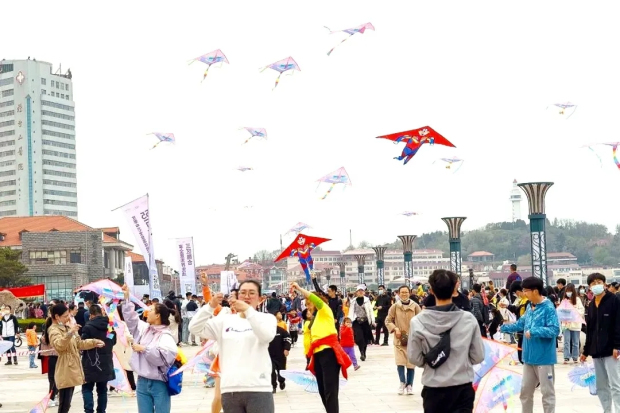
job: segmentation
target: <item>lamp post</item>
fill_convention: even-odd
[[[528,199],[529,211],[531,243],[532,271],[533,276],[542,279],[544,286],[548,286],[547,271],[546,240],[545,225],[546,227],[545,199],[548,189],[555,183],[551,182],[533,182],[531,183],[522,183],[517,185],[525,192]]]
[[[340,261],[335,264],[339,266],[339,271],[340,279],[341,289],[343,293],[346,293],[346,274],[345,272],[346,262]]]
[[[413,243],[417,236],[415,235],[402,235],[397,237],[399,238],[403,244],[404,262],[404,273],[405,283],[410,289],[412,285],[412,263]]]
[[[359,254],[354,256],[357,261],[358,267],[358,283],[363,285],[364,281],[364,273],[365,259],[368,257],[365,255]]]
[[[324,268],[325,274],[325,278],[327,282],[328,286],[331,279],[331,272],[332,268],[330,267],[326,267],[328,268]]]
[[[381,246],[371,248],[375,251],[376,256],[377,276],[377,285],[384,285],[384,258],[385,252],[388,248]]]
[[[446,217],[441,219],[448,225],[450,255],[450,269],[461,279],[462,275],[461,262],[462,264],[461,249],[461,241],[460,237],[461,233],[461,225],[467,217]]]

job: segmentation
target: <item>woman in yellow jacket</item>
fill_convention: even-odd
[[[48,328],[47,333],[50,345],[55,349],[58,354],[58,358],[54,375],[57,388],[59,389],[59,400],[58,413],[68,413],[70,409],[75,386],[84,384],[84,376],[80,354],[80,350],[88,350],[96,347],[100,348],[105,345],[102,340],[94,339],[81,340],[78,335],[78,331],[81,326],[74,324],[69,328],[70,316],[68,308],[62,304],[58,304],[50,308],[50,316],[52,320],[52,325]]]

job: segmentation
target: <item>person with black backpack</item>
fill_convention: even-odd
[[[483,343],[476,318],[469,312],[463,311],[451,302],[456,287],[458,278],[454,272],[443,270],[435,270],[429,278],[431,293],[435,296],[436,306],[425,309],[410,321],[407,355],[410,363],[423,368],[422,380],[423,388],[422,393],[424,413],[472,413],[476,394],[472,385],[474,374],[473,366],[482,362],[485,357]]]
[[[487,330],[489,323],[489,309],[487,305],[485,305],[484,300],[481,295],[482,290],[482,286],[479,284],[474,284],[473,287],[474,294],[470,301],[471,303],[472,313],[477,321],[478,323],[481,336],[487,338]]]

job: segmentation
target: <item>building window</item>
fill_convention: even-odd
[[[43,150],[43,153],[44,155],[48,155],[60,157],[72,159],[75,159],[75,154],[72,154],[64,152],[53,151],[47,150]]]
[[[12,191],[0,191],[0,197],[5,196],[9,196],[16,195],[16,191],[14,190],[10,190]]]
[[[61,299],[67,301],[72,302],[74,294],[73,293],[73,284],[71,276],[29,276],[33,284],[45,284],[46,298],[45,296],[46,301],[53,299]]]
[[[42,131],[43,135],[48,136],[57,137],[65,139],[75,140],[75,135],[58,132],[45,130]]]
[[[45,89],[41,89],[42,95],[46,95],[46,90]]]
[[[5,117],[12,116],[16,113],[15,112],[14,110],[8,110],[10,111],[0,112],[0,118]]]
[[[0,79],[0,87],[3,86],[10,85],[8,84],[13,84],[13,77],[8,77],[10,78]]]
[[[75,145],[73,144],[63,143],[54,141],[46,140],[45,139],[42,141],[44,145],[63,148],[67,149],[71,149],[75,150]]]
[[[3,171],[0,172],[0,177],[7,176],[11,176],[16,174],[16,172],[13,168],[13,170]]]
[[[66,84],[65,87],[66,90],[69,91],[69,86],[70,88],[69,84]]]
[[[70,106],[65,105],[58,103],[46,101],[41,101],[41,105],[43,106],[47,106],[56,108],[73,112],[74,110],[74,108]],[[52,94],[53,96],[53,91]]]
[[[16,210],[10,210],[6,211],[0,211],[0,216],[11,216],[16,215]]]
[[[14,94],[14,89],[8,89],[10,90],[5,90],[1,92],[1,97],[13,96]]]
[[[45,209],[44,211],[44,215],[66,216],[73,217],[77,217],[77,212],[73,211],[69,211],[51,210]]]
[[[68,120],[73,121],[74,121],[75,117],[70,115],[67,115],[49,111],[43,110],[41,111],[42,115]]]
[[[78,194],[74,192],[62,191],[48,190],[46,189],[42,192],[46,195],[53,195],[58,196],[71,197],[76,198]]]
[[[16,180],[10,180],[6,181],[0,181],[0,187],[12,186],[16,185]]]
[[[66,98],[66,100],[69,100],[69,96],[67,93]]]
[[[67,168],[76,169],[76,165],[72,163],[61,162],[50,160],[44,159],[43,161],[43,165],[54,166],[59,167],[63,167]]]
[[[77,209],[77,202],[65,201],[54,200],[48,199],[44,199],[44,204],[49,205],[67,206],[72,207],[76,207]]]
[[[7,120],[9,121],[0,122],[0,128],[8,126],[11,126],[15,124],[15,121],[13,120]]]
[[[46,80],[45,78],[41,78],[41,83],[42,85],[46,85]]]
[[[14,146],[15,144],[15,140],[6,140],[8,141],[4,141],[0,142],[0,147],[10,146]]]
[[[45,125],[51,126],[64,129],[73,130],[75,129],[75,126],[46,120],[42,120],[42,124]]]
[[[0,206],[11,206],[16,205],[16,201],[14,200],[9,200],[7,201],[0,201]]]
[[[72,252],[74,251],[70,252],[70,263],[82,263],[81,258],[81,253],[79,252]]]
[[[67,253],[66,249],[61,251],[30,251],[29,255],[31,264],[46,264],[61,265],[67,263]]]
[[[65,187],[72,188],[76,188],[76,183],[67,182],[61,181],[52,180],[44,179],[43,182],[44,185],[51,185]]]
[[[51,170],[44,169],[43,172],[45,175],[49,175],[62,177],[69,178],[76,178],[76,174],[75,173],[63,172],[59,171]]]
[[[15,130],[10,130],[6,131],[0,132],[0,137],[11,136],[15,135]]]
[[[0,108],[9,106],[13,106],[14,105],[14,101],[12,100],[8,100],[10,101],[0,102]]]
[[[63,90],[64,90],[64,83],[60,83],[60,89]]]

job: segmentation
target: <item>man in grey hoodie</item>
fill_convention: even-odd
[[[473,409],[475,394],[472,384],[474,377],[473,365],[481,363],[484,359],[484,347],[477,320],[470,312],[462,311],[452,303],[452,297],[455,291],[458,278],[455,273],[445,270],[434,270],[429,279],[431,293],[435,296],[436,306],[424,310],[410,321],[410,333],[407,352],[409,361],[416,366],[424,368],[422,379],[423,389],[422,393],[424,413],[471,413]],[[450,354],[443,364],[436,368],[431,368],[425,361],[425,355],[440,342],[441,337],[445,332],[450,338]]]

